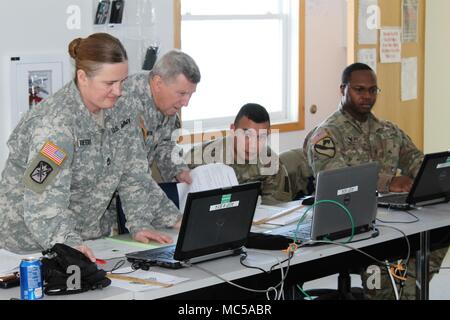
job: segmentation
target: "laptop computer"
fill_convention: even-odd
[[[196,263],[230,255],[240,254],[249,234],[260,190],[260,181],[240,185],[188,194],[179,234],[176,245],[169,246],[126,254],[126,258],[133,263],[139,263],[148,266],[158,266],[177,269],[183,266],[183,262]]]
[[[385,194],[378,197],[378,206],[402,210],[408,210],[416,206],[423,206],[446,202],[450,201],[450,152],[446,152],[434,153],[425,155],[419,171],[413,183],[413,185],[409,193],[393,194]]]
[[[376,218],[377,210],[377,198],[376,194],[378,175],[378,162],[372,162],[372,163],[319,172],[317,179],[317,184],[315,196],[315,202],[326,200],[330,200],[335,201],[345,206],[351,214],[354,221],[355,227],[354,234],[366,232],[373,229],[373,224]],[[343,238],[351,235],[352,231],[352,225],[350,219],[344,210],[335,204],[329,203],[321,203],[312,209],[312,219],[306,221],[300,224],[296,235],[296,224],[268,231],[267,233],[283,235],[292,239],[296,239],[300,242],[327,239],[333,240]]]

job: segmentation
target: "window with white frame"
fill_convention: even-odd
[[[187,108],[182,109],[183,128],[192,132],[195,124],[197,132],[200,122],[202,132],[228,129],[238,111],[244,104],[252,102],[261,104],[269,111],[272,124],[294,123],[299,121],[299,14],[299,0],[180,0],[181,8],[181,49],[195,59],[202,74],[202,79]]]

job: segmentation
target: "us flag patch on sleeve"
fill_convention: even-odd
[[[49,142],[46,142],[42,149],[41,148],[40,154],[44,156],[55,163],[55,164],[59,166],[63,163],[67,156],[67,155],[64,151],[54,144],[52,142],[48,141]]]

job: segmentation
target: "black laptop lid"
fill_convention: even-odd
[[[185,210],[174,256],[175,259],[181,261],[219,252],[229,250],[237,249],[245,245],[251,227],[259,193],[261,182],[255,182],[231,187],[188,194]]]
[[[423,162],[407,200],[408,203],[417,204],[427,202],[442,202],[450,200],[450,152],[441,152],[439,153],[427,154],[424,158]]]

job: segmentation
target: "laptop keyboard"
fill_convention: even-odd
[[[175,248],[172,248],[168,250],[160,253],[156,255],[154,255],[160,259],[173,259],[174,253],[175,252]]]
[[[155,249],[151,249],[146,251],[142,251],[138,253],[144,258],[152,261],[162,259],[173,259],[174,254],[175,250],[175,246],[171,246],[163,250],[155,252]]]
[[[291,230],[286,233],[285,235],[291,238],[295,238],[295,234],[297,239],[306,239],[310,238],[311,228],[311,224],[309,223],[307,224],[301,224],[298,229],[296,234],[296,230],[296,229]]]
[[[380,202],[398,204],[402,204],[406,203],[407,195],[408,194],[402,194],[398,195],[389,195],[381,197],[379,199]]]

